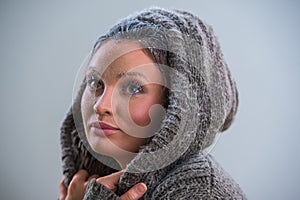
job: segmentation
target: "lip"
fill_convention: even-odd
[[[104,122],[100,122],[96,121],[96,122],[91,123],[91,129],[96,135],[103,136],[107,136],[112,135],[118,132],[120,129],[117,128]]]

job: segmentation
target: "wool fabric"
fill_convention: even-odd
[[[237,112],[238,100],[238,94],[236,86],[222,53],[219,43],[211,27],[192,13],[180,10],[170,10],[154,7],[133,14],[121,20],[96,41],[92,54],[100,48],[103,42],[109,39],[120,40],[131,40],[140,42],[150,53],[167,80],[168,96],[166,103],[165,115],[160,127],[146,145],[142,146],[140,150],[127,166],[121,178],[116,192],[109,191],[104,185],[97,183],[95,179],[91,181],[86,191],[84,199],[117,199],[137,183],[144,182],[149,189],[141,199],[247,199],[239,186],[222,168],[208,152],[213,145],[219,134],[229,128]],[[83,128],[80,104],[83,91],[86,85],[84,80],[77,96],[67,114],[61,128],[61,138],[63,173],[66,177],[65,182],[67,187],[76,172],[81,169],[86,169],[90,175],[95,174],[102,176],[110,174],[118,170],[118,166],[113,159],[93,152],[86,140]]]

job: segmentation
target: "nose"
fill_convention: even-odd
[[[107,89],[98,97],[96,97],[96,99],[95,103],[93,107],[94,111],[101,117],[112,115],[112,98],[113,90],[109,88],[105,88]]]

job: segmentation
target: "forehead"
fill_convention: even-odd
[[[133,41],[122,41],[108,40],[103,43],[97,50],[90,61],[89,66],[100,73],[101,75],[106,77],[111,76],[116,76],[119,74],[130,71],[135,71],[142,72],[146,74],[151,74],[156,71],[159,71],[152,58],[145,48],[137,42]]]

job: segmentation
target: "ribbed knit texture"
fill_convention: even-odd
[[[207,152],[207,148],[211,146],[219,133],[229,128],[237,111],[238,100],[236,86],[225,61],[218,42],[211,27],[189,12],[176,10],[169,10],[158,8],[150,8],[129,16],[118,23],[106,34],[99,38],[94,47],[94,52],[101,47],[101,43],[108,39],[138,41],[149,50],[155,61],[159,64],[166,64],[169,68],[161,68],[162,73],[168,78],[168,98],[165,118],[163,120],[160,127],[148,144],[142,147],[140,151],[128,165],[125,172],[121,178],[116,194],[94,181],[89,186],[84,199],[115,199],[139,182],[143,182],[148,186],[148,190],[142,199],[208,199],[245,199],[243,192],[224,170],[219,166]],[[98,161],[104,159],[114,167],[113,161],[93,152],[87,143],[83,129],[80,108],[80,102],[85,83],[84,81],[80,90],[61,128],[61,136],[63,168],[63,172],[66,177],[66,185],[68,185],[74,174],[81,168],[88,170],[91,175],[96,173],[102,176],[116,171]]]

